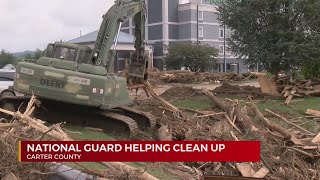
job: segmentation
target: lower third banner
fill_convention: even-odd
[[[228,142],[210,141],[172,141],[168,142],[164,141],[21,141],[19,144],[19,161],[24,162],[99,162],[103,161],[140,162],[260,162],[260,142],[256,141],[232,141]]]

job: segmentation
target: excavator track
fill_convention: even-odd
[[[139,128],[136,122],[137,121],[135,121],[129,117],[118,114],[111,112],[101,112],[102,113],[99,113],[107,118],[109,118],[113,120],[120,121],[126,124],[127,125],[130,132],[130,136],[134,136],[138,134]]]
[[[122,114],[126,116],[128,116],[136,121],[140,129],[144,130],[144,129],[148,128],[152,129],[155,128],[156,124],[156,119],[151,113],[140,111],[136,109],[129,107],[121,106],[123,107],[118,107],[114,109],[116,110],[120,110],[119,113]]]
[[[126,107],[121,107],[113,109],[107,110],[103,110],[91,107],[68,104],[55,101],[47,100],[41,100],[40,108],[39,106],[33,114],[34,118],[35,117],[51,123],[66,122],[70,124],[88,127],[102,128],[105,132],[131,136],[138,135],[139,129],[144,130],[147,128],[154,128],[156,123],[155,117],[148,113],[137,110],[132,108]],[[17,97],[12,97],[4,98],[0,100],[0,108],[6,109],[11,111],[15,111],[19,110],[22,114],[23,113],[31,97],[29,96],[21,96]],[[10,120],[10,116],[9,118],[8,115],[0,114],[0,118],[3,117]]]

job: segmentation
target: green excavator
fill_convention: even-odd
[[[16,67],[16,72],[14,80],[13,90],[26,96],[6,97],[0,100],[0,106],[5,109],[16,110],[21,109],[30,99],[32,95],[36,96],[41,101],[41,105],[33,115],[46,121],[53,122],[57,121],[61,122],[65,121],[88,126],[94,126],[102,128],[107,131],[118,132],[128,132],[132,135],[135,135],[139,129],[153,128],[156,123],[155,119],[151,114],[134,109],[130,107],[131,101],[129,98],[128,85],[137,85],[147,80],[148,54],[145,50],[145,24],[146,8],[144,0],[116,0],[114,5],[103,16],[103,20],[100,27],[94,48],[92,49],[86,46],[62,42],[56,42],[47,46],[44,56],[33,62],[19,62]],[[122,23],[130,18],[134,18],[135,28],[135,50],[131,55],[129,65],[127,78],[117,76],[114,72],[114,62],[119,33]]]

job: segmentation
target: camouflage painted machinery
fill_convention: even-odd
[[[28,96],[21,97],[9,97],[1,100],[2,107],[8,109],[17,109],[22,103],[26,104],[32,94],[38,97],[42,101],[41,108],[33,115],[39,118],[51,121],[68,121],[73,119],[75,122],[98,126],[111,131],[129,130],[131,134],[136,134],[138,129],[151,128],[155,127],[155,120],[150,114],[138,111],[128,107],[131,102],[128,95],[128,90],[127,83],[134,85],[138,84],[147,79],[146,70],[148,63],[148,57],[145,51],[144,36],[145,38],[145,17],[146,9],[144,0],[117,0],[104,16],[98,34],[95,45],[93,49],[85,46],[61,42],[48,45],[44,56],[34,62],[21,62],[17,64],[13,89]],[[135,51],[132,53],[129,64],[129,74],[127,78],[119,77],[114,74],[114,59],[118,37],[122,23],[132,17],[134,18],[135,26]],[[106,126],[105,122],[109,122]]]

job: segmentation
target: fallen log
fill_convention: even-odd
[[[280,115],[275,113],[268,109],[265,109],[265,111],[273,115],[284,122],[301,130],[305,132],[311,134],[315,134],[311,132],[291,122],[287,120],[287,119]]]
[[[294,144],[298,145],[302,145],[302,142],[298,139],[290,132],[286,129],[278,125],[266,118],[264,116],[258,108],[256,104],[254,103],[252,99],[250,99],[250,106],[256,115],[261,121],[265,123],[267,127],[271,130],[273,130],[279,133],[283,136],[285,140],[291,140]]]
[[[215,104],[222,110],[228,114],[229,114],[234,111],[234,116],[238,117],[236,118],[238,122],[239,123],[243,126],[242,129],[242,130],[246,131],[247,130],[252,130],[254,126],[253,125],[251,118],[242,112],[240,107],[241,106],[237,105],[234,107],[231,106],[214,95],[208,90],[205,88],[203,88],[202,91],[204,94],[208,96],[211,101]],[[234,119],[234,117],[230,117],[230,119]]]
[[[158,95],[153,89],[151,85],[148,81],[145,81],[144,84],[145,85],[145,89],[152,97],[156,99],[165,107],[169,109],[173,112],[176,113],[181,116],[184,117],[184,116],[180,110],[180,109],[174,106],[170,103]]]

